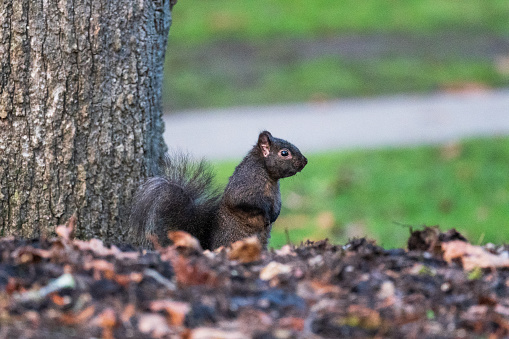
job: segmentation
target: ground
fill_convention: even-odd
[[[509,270],[508,247],[489,245],[482,247],[469,244],[460,234],[453,230],[443,233],[436,228],[425,228],[411,233],[407,249],[386,250],[365,239],[355,239],[342,246],[323,241],[304,243],[297,247],[285,246],[279,250],[261,251],[256,238],[235,243],[233,248],[210,252],[201,252],[194,238],[179,232],[172,234],[174,245],[164,248],[156,245],[154,251],[140,251],[127,247],[105,246],[98,240],[84,241],[72,240],[72,223],[57,228],[58,238],[27,240],[8,238],[0,239],[0,338],[177,338],[295,338],[388,337],[423,338],[500,337],[509,335]]]

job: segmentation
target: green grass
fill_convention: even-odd
[[[285,228],[289,231],[290,240],[295,243],[308,239],[322,239],[326,237],[337,243],[343,243],[351,236],[365,236],[376,239],[384,247],[404,247],[409,234],[409,226],[418,227],[422,225],[440,225],[442,229],[456,228],[473,243],[486,242],[502,243],[509,242],[509,145],[509,138],[502,138],[469,140],[452,146],[426,147],[380,150],[363,150],[312,155],[308,157],[309,163],[303,172],[294,177],[282,180],[283,210],[273,229],[270,246],[279,247],[286,243]],[[235,167],[234,163],[218,164],[218,181],[223,185]]]
[[[165,97],[167,106],[182,108],[207,107],[224,107],[242,104],[249,105],[335,99],[343,97],[370,96],[406,92],[428,92],[458,86],[467,83],[476,83],[491,86],[500,86],[509,85],[509,77],[499,73],[493,63],[480,60],[429,60],[401,57],[360,61],[342,60],[336,57],[324,57],[315,59],[285,64],[278,67],[269,65],[257,73],[258,78],[255,83],[244,84],[233,75],[226,73],[201,71],[188,68],[177,68],[168,71],[168,81],[172,81],[173,91]]]
[[[256,1],[244,0],[231,1],[227,0],[195,0],[193,1],[180,1],[173,10],[173,24],[170,34],[170,43],[199,44],[213,39],[236,38],[253,40],[266,39],[284,36],[319,37],[341,33],[358,32],[362,33],[375,31],[427,33],[451,29],[452,28],[467,31],[488,31],[505,34],[509,34],[509,2],[505,0],[383,0],[317,0],[313,1],[297,0],[290,2],[286,0],[260,0]]]
[[[440,33],[460,32],[457,39],[474,35],[480,40],[487,36],[495,42],[509,35],[509,1],[505,0],[326,0],[306,1],[266,0],[254,1],[248,0],[226,1],[195,0],[179,2],[174,9],[165,69],[163,100],[165,109],[174,111],[182,109],[294,102],[407,92],[426,92],[473,83],[485,87],[509,86],[509,71],[506,66],[501,70],[494,57],[470,57],[467,46],[455,48],[464,52],[428,53],[424,47],[415,54],[400,54],[360,60],[320,55],[304,58],[286,53],[279,43],[293,39],[313,39],[346,35],[401,34],[408,37],[431,36],[438,34],[435,40],[440,40]],[[252,59],[246,58],[241,46],[246,46],[257,51]],[[219,52],[223,47],[238,51],[235,57]],[[224,47],[224,43],[232,43],[233,47]],[[443,49],[447,50],[448,44],[443,42]]]

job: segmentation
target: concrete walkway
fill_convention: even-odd
[[[509,134],[509,89],[493,91],[469,93],[445,93],[430,95],[405,95],[379,98],[351,99],[322,103],[311,103],[258,107],[245,107],[200,111],[190,111],[164,116],[166,126],[165,139],[170,148],[179,148],[188,151],[196,157],[205,157],[209,159],[223,159],[243,156],[257,140],[257,134],[266,128],[275,136],[286,139],[297,145],[304,153],[308,153],[336,149],[369,148],[422,144],[441,143],[476,136],[487,136]]]

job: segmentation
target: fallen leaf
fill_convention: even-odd
[[[380,285],[380,289],[378,293],[377,292],[377,297],[380,299],[386,299],[395,295],[396,290],[395,286],[393,282],[389,280],[386,281],[385,281]]]
[[[177,282],[182,286],[194,285],[213,284],[216,279],[215,273],[208,267],[202,262],[192,263],[187,259],[180,255],[172,261],[174,268]]]
[[[103,329],[102,336],[103,339],[114,339],[113,330],[113,329],[117,324],[116,315],[114,310],[110,308],[106,308],[98,317],[98,322],[99,326]]]
[[[298,282],[297,289],[297,295],[302,298],[308,300],[317,300],[322,298],[324,294],[330,293],[336,295],[342,292],[340,287],[335,285],[327,284],[317,281],[305,281]]]
[[[94,270],[94,279],[96,280],[100,280],[101,278],[101,274],[99,273],[103,273],[103,274],[106,279],[112,279],[115,275],[115,268],[114,264],[105,260],[101,259],[97,259],[85,263],[84,265],[84,269],[87,270]]]
[[[72,216],[71,216],[66,225],[61,225],[56,227],[55,230],[56,234],[64,240],[69,242],[72,237],[72,233],[75,227],[77,219],[75,215],[74,215]]]
[[[460,259],[463,265],[464,270],[470,271],[477,267],[486,268],[509,267],[509,258],[490,253],[480,246],[476,246],[466,242],[456,240],[450,242],[442,243],[442,249],[444,252],[443,256],[444,260],[450,263],[451,262],[456,259]]]
[[[287,244],[287,245],[282,246],[281,249],[276,249],[275,251],[276,255],[281,256],[289,255],[292,256],[297,256],[297,255],[294,250],[294,248],[290,245]]]
[[[309,282],[310,285],[314,290],[317,294],[322,295],[331,293],[333,294],[337,294],[341,292],[341,288],[339,286],[330,284],[325,284],[319,281],[314,280]]]
[[[201,252],[203,251],[200,244],[198,240],[190,234],[186,232],[182,231],[172,231],[168,233],[168,237],[173,243],[176,248],[180,248],[194,250]]]
[[[231,246],[231,249],[227,256],[231,260],[236,260],[242,263],[248,263],[260,260],[262,248],[259,240],[257,236],[254,236],[234,242]]]
[[[131,303],[127,305],[124,310],[120,316],[120,319],[124,324],[129,323],[131,318],[135,315],[136,311],[135,305]]]
[[[92,305],[90,305],[77,314],[71,313],[64,313],[60,318],[60,320],[63,324],[68,325],[73,325],[85,323],[94,315],[95,311],[95,307]]]
[[[72,299],[68,296],[61,296],[57,293],[52,293],[50,296],[52,302],[56,305],[62,307],[67,305],[70,304],[71,300]]]
[[[150,310],[154,312],[159,312],[163,310],[168,314],[168,321],[170,325],[179,326],[183,326],[186,315],[192,309],[189,303],[170,300],[158,300],[151,302],[150,306]]]
[[[265,280],[270,280],[276,276],[280,274],[286,274],[291,272],[291,267],[287,265],[272,261],[260,271],[260,279]]]
[[[135,260],[139,258],[139,253],[134,251],[128,252],[123,252],[117,247],[113,245],[109,248],[99,239],[94,238],[88,241],[78,240],[74,240],[72,244],[78,249],[82,251],[89,251],[93,252],[96,256],[114,256],[119,259],[130,259]]]
[[[126,288],[131,281],[130,275],[122,274],[115,274],[113,278],[118,284]]]

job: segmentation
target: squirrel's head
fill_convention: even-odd
[[[307,163],[307,159],[300,151],[297,147],[285,140],[273,137],[269,131],[262,131],[259,136],[257,146],[264,160],[267,171],[272,178],[277,179],[288,177],[294,175],[302,170]]]

